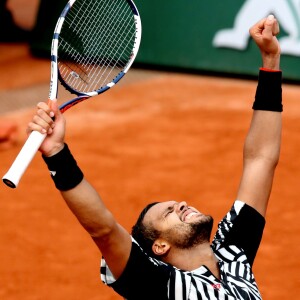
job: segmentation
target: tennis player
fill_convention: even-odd
[[[28,133],[35,129],[48,134],[40,149],[57,188],[73,213],[92,238],[103,255],[101,263],[101,279],[124,298],[144,300],[177,299],[223,299],[231,300],[262,299],[252,271],[252,267],[262,236],[265,223],[265,216],[272,185],[275,169],[279,159],[281,138],[282,91],[281,87],[282,75],[280,68],[280,46],[276,37],[279,32],[279,25],[274,16],[270,15],[253,26],[250,30],[250,34],[260,50],[262,58],[262,67],[259,72],[258,84],[253,107],[253,115],[249,131],[244,144],[244,161],[241,179],[236,198],[230,210],[219,224],[216,234],[210,243],[213,218],[190,206],[185,202],[169,201],[150,204],[143,210],[130,234],[117,222],[96,191],[85,178],[64,141],[65,131],[65,119],[55,105],[51,109],[44,103],[39,103],[37,112],[28,126]]]

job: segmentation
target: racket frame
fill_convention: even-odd
[[[136,38],[132,52],[130,56],[130,59],[124,67],[122,71],[110,82],[105,85],[99,89],[89,92],[85,93],[79,92],[73,89],[64,81],[60,73],[57,65],[58,41],[61,30],[65,17],[71,8],[75,1],[76,0],[70,0],[63,11],[57,23],[52,43],[52,51],[51,60],[53,63],[53,68],[55,68],[56,72],[54,72],[53,76],[57,76],[62,86],[71,93],[77,95],[77,97],[64,103],[59,107],[61,112],[64,112],[75,105],[91,97],[96,96],[107,91],[119,82],[125,75],[128,71],[132,65],[138,53],[139,48],[141,40],[142,30],[141,19],[137,8],[133,1],[129,0],[126,0],[133,13],[135,23],[136,31]],[[57,77],[52,79],[57,82]],[[52,95],[55,91],[54,89]],[[49,96],[50,100],[52,98]]]
[[[70,92],[77,95],[77,97],[62,104],[59,108],[62,113],[77,104],[92,97],[100,94],[108,90],[121,80],[127,72],[133,63],[137,55],[141,39],[142,29],[140,15],[133,1],[129,0],[126,0],[132,10],[134,17],[136,29],[136,40],[131,54],[130,59],[123,69],[111,82],[97,90],[85,93],[78,92],[71,88],[63,79],[59,72],[58,63],[58,50],[59,36],[66,16],[71,9],[76,0],[69,0],[62,12],[56,24],[51,45],[51,70],[49,92],[48,104],[51,108],[51,102],[57,99],[58,93],[58,84],[59,82]],[[48,134],[43,134],[37,131],[33,131],[29,136],[13,163],[7,173],[3,176],[2,180],[8,187],[13,188],[17,187],[21,178],[31,162],[47,135]]]

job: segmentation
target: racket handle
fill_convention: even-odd
[[[20,180],[39,148],[46,137],[46,134],[43,134],[37,131],[33,131],[29,136],[15,160],[6,174],[2,178],[3,181],[8,187],[15,188],[17,187]]]

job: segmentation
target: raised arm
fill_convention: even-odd
[[[272,187],[275,169],[279,161],[281,138],[281,113],[282,109],[281,98],[281,82],[280,59],[280,47],[276,36],[279,32],[279,27],[277,21],[273,16],[269,17],[260,21],[250,29],[250,33],[260,50],[263,64],[260,71],[258,84],[255,101],[253,105],[253,114],[250,128],[245,141],[244,148],[243,172],[237,196],[238,199],[244,201],[265,216],[266,210]]]
[[[61,192],[62,196],[71,210],[77,218],[81,224],[91,236],[105,258],[115,278],[118,278],[125,268],[131,249],[131,238],[125,229],[118,224],[111,213],[106,207],[96,191],[85,179],[75,160],[64,142],[65,128],[65,119],[58,109],[55,102],[51,110],[46,103],[39,103],[37,112],[32,121],[28,126],[28,132],[35,130],[45,133],[47,132],[47,136],[40,149],[51,173],[56,186]],[[55,123],[51,118],[55,116]]]

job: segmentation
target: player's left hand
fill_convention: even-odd
[[[280,46],[278,40],[276,36],[279,34],[280,30],[279,25],[277,19],[273,15],[269,15],[268,17],[261,20],[253,26],[249,30],[251,36],[256,43],[260,50],[263,58],[264,67],[268,68],[273,69],[279,68],[279,60],[281,51]]]

